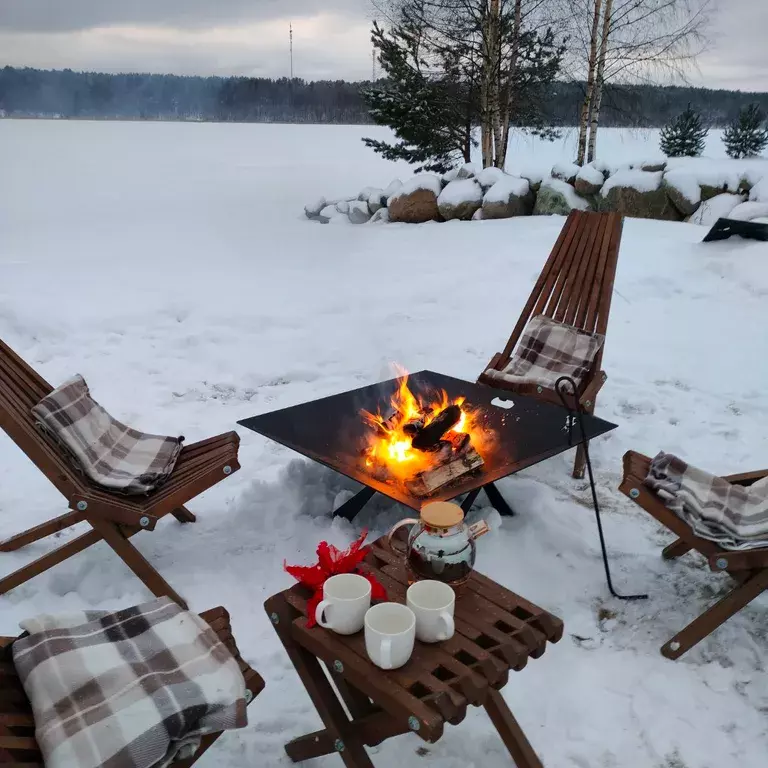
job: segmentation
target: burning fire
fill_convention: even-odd
[[[429,426],[448,406],[457,406],[460,410],[459,420],[443,435],[444,439],[450,439],[451,434],[467,434],[475,445],[479,444],[480,428],[477,423],[479,412],[466,405],[464,396],[451,400],[444,390],[433,394],[423,401],[416,398],[408,386],[408,372],[400,369],[398,380],[398,388],[390,400],[392,415],[384,417],[380,412],[373,414],[365,410],[361,411],[362,418],[373,427],[364,454],[365,466],[369,468],[386,466],[388,473],[398,479],[407,479],[434,465],[433,453],[412,447],[414,437],[413,425],[417,424],[422,429]]]

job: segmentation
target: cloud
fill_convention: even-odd
[[[95,28],[117,26],[155,26],[179,29],[192,29],[271,20],[290,17],[296,19],[311,17],[320,13],[360,18],[365,16],[370,6],[368,0],[0,0],[0,28],[11,31],[40,33],[75,32]]]

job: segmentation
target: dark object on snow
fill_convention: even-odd
[[[725,218],[719,218],[704,238],[702,242],[707,242],[725,240],[729,238],[733,235],[738,235],[744,238],[753,239],[761,241],[768,241],[768,223],[744,221]]]

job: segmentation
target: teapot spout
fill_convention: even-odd
[[[475,523],[469,526],[469,532],[471,539],[475,540],[481,536],[489,532],[490,528],[486,521],[482,520]]]

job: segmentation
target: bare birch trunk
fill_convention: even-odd
[[[481,130],[481,147],[483,168],[488,167],[492,162],[492,138],[490,108],[490,92],[491,76],[490,53],[490,19],[486,17],[483,21],[483,36],[482,59],[481,65],[482,71],[480,96]]]
[[[584,164],[587,146],[587,135],[594,94],[597,56],[598,36],[602,0],[594,0],[595,4],[594,13],[591,31],[586,91],[580,117],[578,148],[576,163],[580,166]]]
[[[506,79],[506,87],[503,92],[502,97],[503,110],[502,115],[502,136],[500,154],[503,159],[499,167],[504,168],[508,146],[512,105],[512,100],[515,96],[514,87],[518,64],[520,35],[522,23],[522,0],[515,0],[515,12],[512,43],[510,55],[509,67]]]
[[[500,0],[491,0],[490,4],[491,24],[491,70],[492,74],[491,87],[491,111],[493,135],[493,165],[497,167],[503,167],[503,159],[501,155],[502,128],[501,122],[501,15]]]
[[[604,85],[604,74],[610,30],[613,0],[605,0],[605,5],[601,41],[597,67],[595,87],[590,112],[589,140],[587,158],[588,162],[592,162],[595,158],[596,146],[600,111]]]

